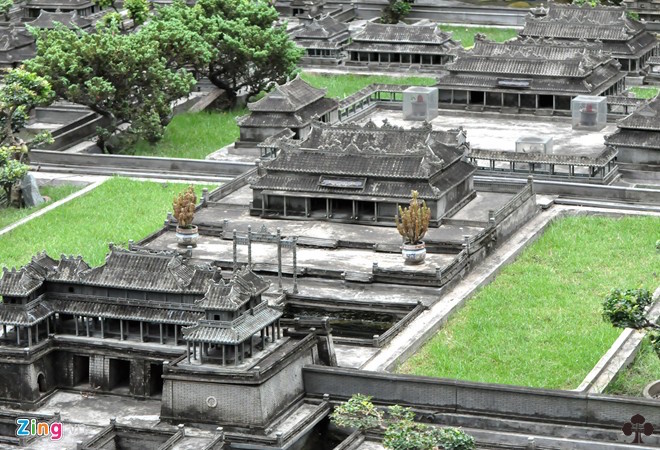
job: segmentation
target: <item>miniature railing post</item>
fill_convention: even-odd
[[[494,226],[495,224],[495,211],[493,210],[488,210],[488,219],[489,225]]]
[[[202,194],[201,205],[205,207],[206,207],[208,203],[208,199],[209,193],[208,188],[203,188],[202,190]]]
[[[533,176],[529,175],[527,179],[527,184],[530,186],[531,194],[534,195]]]
[[[251,259],[252,251],[251,247],[252,243],[252,236],[251,225],[248,225],[247,241],[248,249],[248,267],[251,271],[252,267],[252,257]]]
[[[233,231],[233,273],[236,273],[237,269],[237,232],[235,228]]]
[[[280,293],[282,290],[282,246],[281,229],[277,228],[276,232],[277,240],[277,249],[278,271],[278,286]]]
[[[297,276],[297,242],[298,238],[299,237],[295,236],[292,238],[293,244],[293,256],[292,254],[293,260],[293,293],[296,294],[298,293]]]

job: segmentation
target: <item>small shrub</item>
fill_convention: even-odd
[[[419,244],[428,230],[431,214],[430,210],[426,205],[425,201],[420,202],[418,199],[418,191],[412,191],[412,198],[409,207],[402,209],[399,205],[399,215],[395,217],[395,221],[397,229],[400,234],[404,239],[406,243],[415,244]]]
[[[399,0],[389,0],[388,5],[384,8],[383,13],[381,18],[381,22],[385,24],[397,24],[407,16],[410,12],[411,7],[409,3],[405,1]]]
[[[195,212],[195,208],[197,199],[193,185],[189,185],[187,189],[174,198],[173,205],[173,214],[177,221],[180,228],[191,228]]]

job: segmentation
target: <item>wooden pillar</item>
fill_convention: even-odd
[[[6,339],[7,339],[7,328],[6,324],[3,324],[3,338]]]
[[[305,217],[309,217],[309,198],[307,197],[304,198],[305,213]]]
[[[189,365],[191,363],[190,352],[190,342],[188,341],[186,342],[187,356],[187,361]]]
[[[200,363],[204,364],[204,343],[202,342],[200,342],[200,349],[199,353],[200,357],[199,356],[200,362]]]
[[[32,327],[30,326],[27,327],[28,341],[28,346],[31,346],[32,344]]]
[[[50,319],[51,321],[50,316],[48,319],[47,317],[46,323],[47,335],[50,335]]]
[[[120,340],[124,341],[124,323],[123,319],[120,319]]]
[[[278,318],[277,323],[277,339],[280,339],[281,337],[281,332],[280,321]]]
[[[159,329],[160,343],[161,345],[164,344],[163,333],[163,324],[161,323],[159,323]]]
[[[377,222],[378,222],[378,204],[375,200],[374,202],[374,221]]]
[[[241,348],[241,353],[240,355],[241,361],[244,361],[245,353],[245,341],[243,341],[240,346]]]
[[[264,329],[262,329],[260,330],[260,334],[261,340],[262,350],[265,349],[265,334]]]
[[[105,320],[102,316],[100,319],[101,330],[101,334],[102,340],[105,336],[104,323]]]
[[[144,342],[144,334],[143,325],[143,321],[140,321],[140,341],[143,342]]]
[[[177,346],[178,346],[178,325],[175,324],[174,327],[174,345]]]
[[[239,362],[238,361],[238,345],[234,345],[234,365],[237,366],[238,366]]]
[[[20,327],[16,325],[15,324],[14,328],[16,332],[17,344],[18,345],[20,346]]]
[[[225,350],[225,346],[223,343],[222,348],[222,365],[223,367],[226,363]]]
[[[329,218],[331,214],[330,207],[330,199],[328,198],[326,198],[326,218]]]
[[[38,343],[39,341],[39,325],[37,322],[35,325],[35,343]]]
[[[283,195],[283,216],[286,217],[287,215],[287,199],[286,195]]]
[[[89,337],[90,337],[89,323],[89,319],[88,317],[84,317],[86,329],[86,336]]]

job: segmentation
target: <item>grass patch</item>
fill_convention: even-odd
[[[116,177],[107,181],[95,189],[23,225],[0,237],[0,266],[21,266],[29,262],[32,256],[38,252],[45,250],[53,257],[58,257],[62,254],[82,255],[89,264],[97,265],[103,262],[110,242],[121,245],[126,245],[129,239],[138,240],[161,227],[168,211],[172,210],[173,196],[186,187],[182,184],[145,182]],[[196,189],[201,196],[202,185],[196,185]]]
[[[49,205],[66,197],[82,188],[81,186],[66,184],[68,185],[52,186],[40,186],[40,193],[44,196],[50,197],[51,201],[32,208],[14,208],[12,207],[0,209],[0,229],[4,228],[17,221]]]
[[[656,97],[660,91],[660,89],[656,87],[632,87],[628,90],[630,90],[636,98],[645,99],[651,99]]]
[[[387,84],[428,86],[436,83],[436,79],[429,77],[400,77],[369,75],[343,74],[322,74],[302,73],[301,78],[313,86],[319,88],[324,88],[328,90],[326,96],[341,99],[346,97],[373,83]]]
[[[642,342],[641,347],[633,363],[617,376],[607,388],[605,392],[609,394],[636,396],[642,396],[642,392],[645,386],[651,382],[660,379],[660,359],[653,349],[648,339],[644,338]]]
[[[460,42],[463,47],[468,48],[474,46],[474,36],[479,33],[485,34],[488,38],[496,42],[504,42],[515,37],[519,34],[517,29],[509,28],[479,27],[471,27],[448,25],[440,24],[439,28],[443,31],[451,33],[454,40]]]
[[[611,288],[657,287],[660,255],[655,251],[655,241],[659,238],[660,219],[651,217],[637,218],[569,217],[551,224],[541,238],[524,251],[517,261],[504,268],[494,281],[482,289],[457,312],[443,329],[398,370],[402,373],[555,389],[575,389],[609,348],[621,331],[604,322],[601,316],[603,298]]]
[[[196,159],[203,159],[209,154],[237,140],[239,136],[239,129],[235,122],[236,117],[243,115],[248,112],[246,108],[239,108],[229,111],[218,111],[177,114],[167,126],[162,140],[154,144],[141,140],[121,153],[133,155]]]

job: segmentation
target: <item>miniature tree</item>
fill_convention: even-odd
[[[412,198],[409,207],[402,209],[399,205],[399,214],[395,218],[397,229],[404,239],[405,243],[414,244],[419,244],[428,230],[431,215],[431,211],[426,205],[425,201],[418,201],[418,191],[412,191]]]
[[[411,9],[411,5],[407,1],[399,0],[389,0],[388,5],[383,9],[383,13],[381,17],[381,22],[385,24],[397,24],[409,14]]]
[[[187,189],[174,198],[173,205],[173,214],[177,221],[180,228],[189,229],[193,227],[192,223],[194,216],[197,199],[193,186],[189,185]]]
[[[648,306],[652,303],[652,297],[650,292],[645,289],[631,289],[623,291],[618,289],[613,289],[606,298],[603,304],[603,316],[604,320],[619,328],[632,328],[638,330],[650,330],[649,337],[657,356],[660,357],[660,325],[649,320],[646,315]]]
[[[13,0],[0,0],[0,12],[3,16],[5,21],[10,21],[9,12],[12,7],[14,4]]]
[[[411,409],[396,405],[389,407],[386,413],[376,408],[371,401],[372,397],[359,394],[355,394],[346,402],[336,407],[330,417],[333,423],[341,427],[355,428],[362,431],[373,430],[384,431],[383,445],[388,450],[434,450],[438,449],[451,450],[473,450],[475,446],[474,439],[458,428],[439,428],[414,422],[415,416]]]

